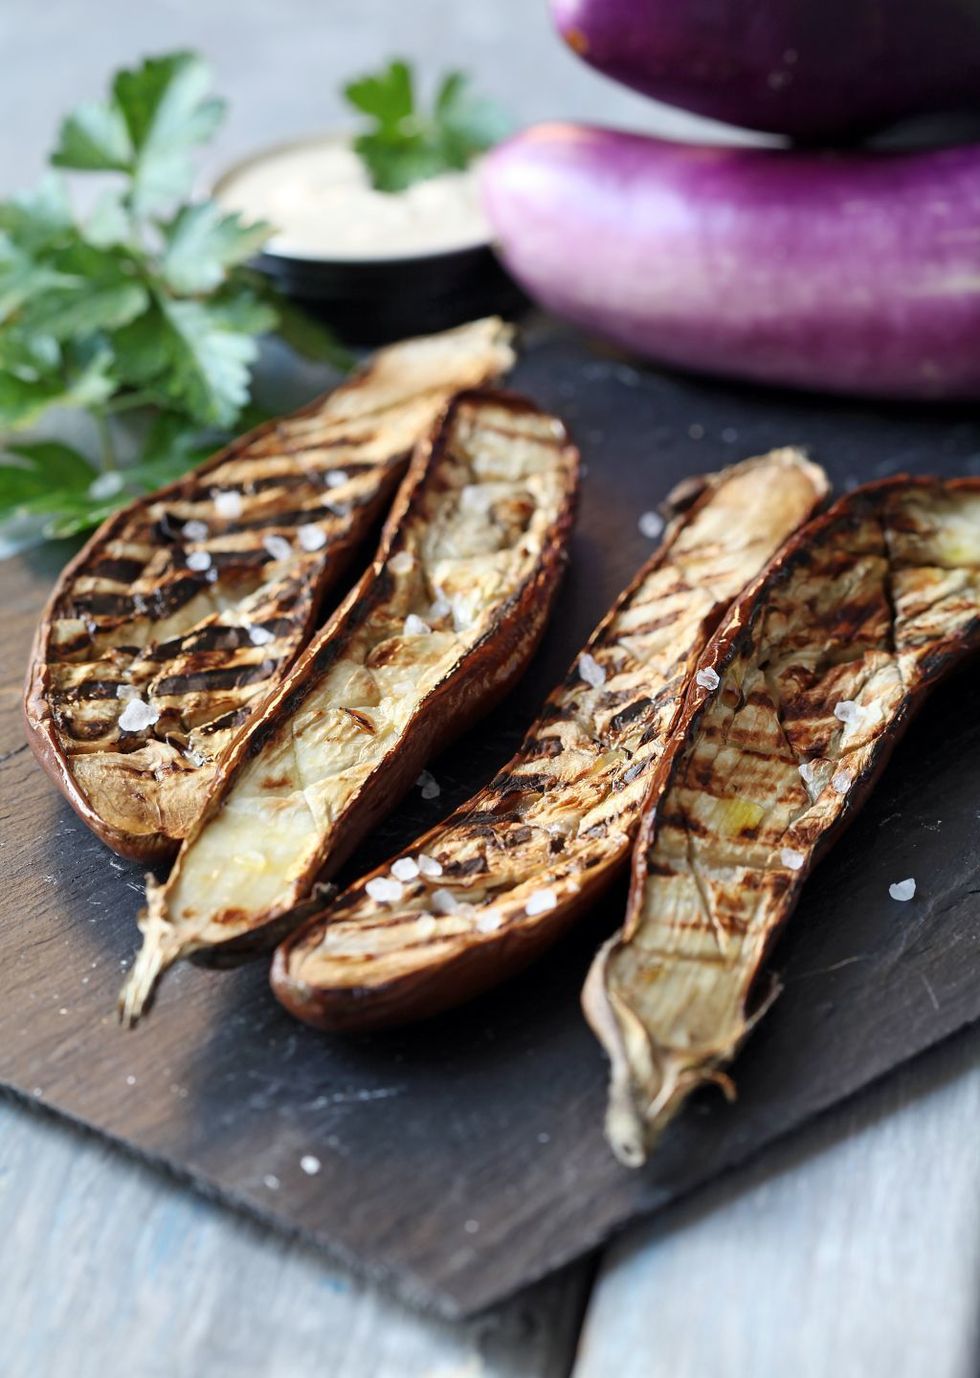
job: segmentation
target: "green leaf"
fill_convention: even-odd
[[[162,261],[162,274],[168,286],[178,295],[191,295],[207,292],[219,286],[224,281],[228,267],[247,261],[260,249],[272,232],[272,227],[264,222],[246,224],[238,213],[226,213],[213,201],[184,207],[164,230],[166,245]]]
[[[124,195],[116,190],[108,189],[98,199],[85,225],[85,237],[88,243],[98,248],[110,248],[128,243],[133,236],[133,228],[125,204]]]
[[[0,206],[0,227],[19,248],[34,253],[62,242],[74,232],[71,211],[63,178],[55,173],[48,173],[33,191],[17,193]]]
[[[96,332],[122,327],[142,313],[150,303],[146,287],[134,276],[133,266],[125,254],[78,241],[52,259],[60,279],[33,291],[22,307],[19,320],[25,330],[63,340],[86,336]]]
[[[38,260],[26,249],[13,242],[10,236],[0,230],[0,324],[11,318],[26,301],[37,294],[63,285],[65,277],[47,263]]]
[[[175,301],[160,297],[159,304],[169,328],[168,346],[171,368],[166,391],[171,401],[178,402],[190,417],[203,424],[231,426],[248,399],[251,366],[257,356],[257,347],[253,338],[231,330],[203,302]]]
[[[258,292],[244,280],[237,277],[229,281],[223,289],[211,297],[210,304],[212,319],[225,328],[242,334],[259,335],[275,329],[280,318],[275,304],[269,300],[267,294]]]
[[[133,157],[133,148],[122,112],[114,102],[95,102],[82,105],[65,119],[61,126],[57,145],[50,159],[52,165],[74,170],[128,171]]]
[[[268,294],[269,309],[274,313],[276,332],[294,352],[309,360],[327,363],[345,372],[353,368],[354,356],[341,344],[329,328],[273,289]]]
[[[29,379],[10,372],[0,372],[0,428],[19,429],[31,424],[50,406],[95,407],[108,399],[117,385],[111,374],[112,358],[110,351],[101,349],[85,360],[70,361],[65,376],[49,376]]]
[[[96,471],[85,457],[71,446],[61,442],[41,440],[12,443],[8,442],[5,447],[7,453],[15,457],[18,462],[16,466],[6,466],[1,472],[31,472],[42,478],[46,485],[67,489],[84,490],[96,475]]]
[[[348,101],[375,123],[357,137],[353,145],[367,168],[375,189],[398,193],[414,183],[449,171],[465,169],[473,159],[505,136],[512,128],[510,119],[492,102],[473,96],[467,75],[450,71],[440,82],[431,114],[415,107],[412,74],[405,62],[396,60],[377,74],[361,78],[344,88]]]
[[[141,215],[156,213],[189,192],[193,177],[189,152],[212,136],[224,116],[225,102],[206,96],[211,79],[207,65],[194,54],[182,52],[146,59],[140,68],[118,72],[113,83],[113,95],[134,150],[132,206]]]
[[[410,67],[404,60],[395,59],[379,73],[366,75],[351,82],[344,87],[344,94],[349,103],[361,111],[375,118],[384,129],[394,129],[413,114],[414,108],[413,78]]]

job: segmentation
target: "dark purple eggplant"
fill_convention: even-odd
[[[576,53],[600,72],[663,102],[729,123],[805,139],[852,137],[919,114],[980,109],[980,0],[740,0],[564,0],[550,0],[557,29]]]

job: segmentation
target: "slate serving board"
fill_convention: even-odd
[[[594,1246],[624,1222],[681,1194],[980,1014],[980,904],[975,851],[980,825],[980,686],[972,669],[944,686],[922,712],[857,823],[815,875],[772,960],[785,989],[736,1062],[739,1101],[732,1107],[711,1091],[696,1096],[641,1174],[618,1167],[602,1140],[605,1063],[579,1013],[578,991],[593,950],[622,914],[622,887],[551,955],[521,979],[464,1010],[411,1031],[341,1041],[294,1024],[268,993],[264,963],[221,974],[186,965],[168,979],[151,1018],[134,1033],[119,1029],[113,1012],[117,988],[134,949],[141,874],[97,842],[54,793],[22,742],[19,687],[34,622],[65,549],[0,566],[5,623],[0,730],[0,1080],[13,1091],[94,1128],[273,1225],[299,1232],[418,1303],[454,1313],[476,1310]],[[385,857],[482,784],[515,747],[533,713],[611,600],[651,549],[636,523],[681,478],[790,441],[806,444],[840,487],[894,472],[980,473],[980,423],[965,410],[869,406],[748,390],[641,370],[540,323],[512,382],[571,423],[588,464],[572,566],[543,647],[526,679],[502,709],[432,766],[443,795],[430,803],[414,793],[360,855],[365,864]],[[887,885],[912,874],[920,889],[910,905],[890,901]]]

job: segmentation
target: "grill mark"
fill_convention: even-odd
[[[113,699],[117,697],[117,689],[123,686],[124,681],[112,681],[92,678],[80,682],[67,689],[52,688],[49,693],[53,702],[75,702]]]
[[[354,709],[344,708],[343,710],[360,730],[372,736],[376,735],[377,729],[370,719],[361,711]]]
[[[105,579],[116,582],[129,584],[139,578],[145,567],[144,563],[134,559],[118,557],[106,557],[99,560],[87,573],[88,577]]]
[[[648,696],[635,700],[632,704],[616,713],[611,720],[610,725],[614,731],[621,732],[625,727],[643,714],[647,708],[652,707],[652,702]]]
[[[158,681],[153,690],[155,696],[180,696],[188,693],[213,691],[218,689],[243,687],[267,679],[275,670],[279,660],[264,660],[256,664],[214,669],[166,677]]]
[[[203,724],[196,729],[199,735],[212,735],[225,730],[229,730],[241,724],[250,714],[251,709],[247,706],[242,706],[227,713],[209,723]]]

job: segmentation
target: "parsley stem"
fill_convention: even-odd
[[[107,401],[103,409],[105,415],[110,415],[148,405],[156,400],[150,392],[133,391],[118,394]]]
[[[101,460],[102,471],[115,471],[118,467],[108,416],[104,408],[93,409],[92,414],[99,441]]]

